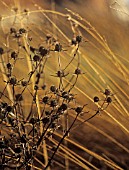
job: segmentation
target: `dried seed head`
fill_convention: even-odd
[[[79,36],[79,34],[76,38],[76,42],[80,43],[82,40],[82,36]]]
[[[65,109],[66,111],[68,107],[67,104],[63,103],[59,108],[59,110],[65,111]]]
[[[0,54],[1,56],[4,52],[4,50],[1,46],[0,48]]]
[[[19,39],[22,35],[18,32],[19,33],[15,33],[14,37]],[[21,42],[18,42],[19,47],[21,44]]]
[[[48,50],[42,46],[39,47],[39,52],[41,56],[44,56],[48,54]]]
[[[35,62],[39,61],[40,60],[40,56],[38,55],[34,55],[33,60]]]
[[[10,84],[12,85],[16,85],[17,83],[17,79],[15,77],[11,77],[9,81]]]
[[[47,97],[46,95],[44,98],[43,96],[42,102],[46,104],[48,103],[49,99],[48,95]]]
[[[71,45],[76,45],[77,43],[76,38],[73,38],[71,41]]]
[[[37,122],[37,119],[36,119],[32,117],[29,122],[30,123],[33,125]]]
[[[7,106],[6,109],[7,112],[11,112],[13,109],[13,107],[11,106]]]
[[[44,90],[46,89],[46,84],[43,84],[41,88]]]
[[[99,97],[95,96],[94,98],[94,102],[99,102]]]
[[[105,94],[107,96],[111,94],[111,91],[109,89],[105,89],[104,95]]]
[[[11,58],[15,60],[17,57],[18,55],[14,50],[11,54]]]
[[[20,28],[19,31],[20,34],[26,33],[26,30],[24,28]]]
[[[35,53],[36,50],[37,49],[31,46],[30,47],[30,51],[34,53]]]
[[[66,99],[66,98],[70,97],[69,96],[68,92],[64,91],[63,93],[62,91],[62,97]]]
[[[39,89],[38,84],[37,86],[35,83],[34,90],[38,90]]]
[[[83,109],[83,107],[79,106],[74,110],[78,113],[81,113]]]
[[[8,69],[12,69],[12,67],[11,63],[7,63],[6,66]]]
[[[9,105],[7,103],[3,102],[2,101],[1,106],[3,108],[5,108]]]
[[[28,82],[24,80],[22,82],[21,80],[21,85],[24,87],[28,85]]]
[[[16,33],[16,29],[14,28],[10,28],[10,32],[11,34]]]
[[[56,43],[55,46],[54,52],[55,51],[60,52],[62,49],[62,45],[60,43]]]
[[[50,121],[49,117],[44,117],[42,120],[43,123],[45,124],[49,123],[49,119]]]
[[[40,73],[37,73],[36,76],[38,78],[40,78]]]
[[[112,98],[111,97],[107,97],[107,101],[106,99],[107,103],[111,103],[112,102]]]
[[[54,99],[50,101],[50,106],[53,107],[57,106],[57,101]]]
[[[51,92],[56,92],[57,90],[57,89],[53,84],[50,88]]]
[[[81,74],[81,69],[79,68],[77,68],[74,73],[74,74],[78,75]]]
[[[57,76],[60,77],[64,77],[64,71],[63,70],[59,70],[58,72],[57,70]]]

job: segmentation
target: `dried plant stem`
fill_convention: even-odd
[[[73,130],[79,126],[83,125],[83,123],[88,126],[95,130],[110,140],[124,150],[128,153],[129,153],[129,149],[127,148],[119,142],[109,135],[103,131],[99,128],[95,126],[89,122],[85,122],[82,118],[78,117],[78,120],[81,121],[81,124],[79,124],[71,129]],[[73,114],[71,114],[69,115],[73,117]]]
[[[45,165],[49,164],[48,163],[48,154],[47,150],[46,143],[47,142],[43,141],[43,149],[45,161]],[[38,113],[38,117],[41,118],[41,114],[39,101],[38,94],[36,96],[36,102]],[[32,71],[32,67],[29,56],[25,57],[27,58],[27,60],[29,71],[30,73]],[[31,88],[34,88],[35,82],[34,77],[33,75],[31,79],[32,81],[32,85],[33,87]],[[42,135],[43,131],[43,125],[44,124],[40,123],[40,132]],[[30,53],[30,52],[26,43],[25,39],[24,38],[24,43],[25,47],[29,53]],[[47,169],[50,170],[50,168]]]
[[[92,66],[92,68],[96,71],[95,67],[93,66],[93,64],[96,66],[96,68],[98,68],[100,71],[103,72],[113,83],[129,99],[129,97],[128,94],[124,92],[124,90],[99,66],[96,63],[90,60],[90,61],[88,59],[85,59],[89,63],[90,66]],[[117,102],[119,102],[119,104],[123,109],[127,115],[129,115],[129,113],[126,108],[124,107],[124,105],[120,102],[120,100],[118,100],[118,97],[116,95],[118,101]],[[93,63],[93,64],[90,64],[90,62]],[[101,77],[102,80],[105,80]],[[98,72],[98,71],[97,71]],[[99,73],[98,73],[99,74]]]
[[[2,74],[3,76],[4,81],[8,82],[7,76],[6,75],[6,71],[4,65],[4,63],[3,56],[0,57],[1,59],[0,68],[2,73],[4,74]],[[12,103],[14,102],[14,100],[10,86],[9,87],[8,83],[6,88],[7,88],[9,98]]]
[[[50,166],[51,162],[53,159],[57,151],[61,144],[67,136],[69,133],[71,129],[76,121],[78,116],[80,115],[77,113],[75,118],[69,127],[67,131],[66,131],[61,139],[58,144],[50,159],[47,165],[44,170],[45,170]]]
[[[62,150],[66,156],[66,152],[68,157],[69,155],[68,159],[72,161],[75,160],[75,164],[76,162],[78,164],[79,162],[79,166],[81,166],[83,168],[88,168],[85,164],[85,167],[81,161],[86,162],[84,163],[95,169],[96,170],[98,170],[98,168],[96,167],[88,161],[74,152],[66,146],[65,147],[62,143],[62,145],[60,145],[60,150]],[[56,145],[59,143],[53,139],[49,139]],[[73,159],[70,159],[71,158]]]
[[[49,164],[48,163],[48,154],[45,141],[43,143],[43,151],[44,153],[45,165]],[[41,118],[41,114],[40,107],[39,103],[38,94],[36,96],[36,102],[38,113],[39,118]],[[33,71],[32,70],[32,67],[29,55],[26,55],[26,57],[28,65],[29,72]],[[25,48],[26,49],[28,54],[30,54],[30,50],[27,43],[25,38],[23,37],[24,44]],[[34,76],[31,77],[32,83],[32,88],[34,88],[35,83]],[[43,126],[41,122],[40,127],[40,132],[42,135],[43,130]],[[19,10],[20,8],[20,2],[19,0],[18,4]],[[21,22],[21,26],[23,27],[22,20]],[[50,170],[50,168],[47,169]]]
[[[115,164],[109,161],[97,154],[90,150],[85,147],[84,147],[76,142],[75,142],[72,140],[68,138],[64,139],[66,140],[72,144],[83,150],[87,153],[91,155],[101,161],[104,161],[109,167],[118,169],[119,170],[124,170],[122,168]],[[62,137],[63,136],[57,133],[55,134],[60,137],[61,139]]]

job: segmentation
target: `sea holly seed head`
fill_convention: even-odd
[[[34,88],[34,90],[38,90],[39,89],[38,85],[35,85]]]
[[[26,33],[26,30],[24,28],[20,28],[19,31],[20,34]]]
[[[68,92],[64,91],[62,93],[62,97],[65,99],[69,97],[69,96]]]
[[[11,29],[10,27],[10,32],[11,34],[16,33],[16,29],[12,27]]]
[[[76,42],[80,43],[82,40],[82,36],[79,36],[79,34],[76,38]]]
[[[51,92],[56,92],[57,89],[53,84],[50,88]]]
[[[51,100],[50,105],[52,107],[58,106],[57,105],[57,101],[55,100]]]
[[[28,82],[24,80],[22,82],[21,80],[21,84],[24,88],[24,86],[27,86]]]
[[[2,55],[4,52],[4,50],[1,46],[0,48],[0,54]]]
[[[39,61],[40,60],[40,56],[36,55],[34,55],[33,60],[35,62]]]
[[[33,125],[38,121],[36,119],[32,117],[29,122],[30,123]]]
[[[83,107],[79,106],[74,110],[78,113],[81,113],[83,109]]]
[[[36,50],[37,49],[31,46],[30,47],[30,51],[33,53],[35,53]]]
[[[45,124],[49,123],[49,119],[50,121],[49,117],[44,117],[42,120],[43,123]]]
[[[21,35],[20,33],[15,33],[14,37],[18,39],[22,36]],[[19,44],[20,46],[20,41]]]
[[[94,98],[94,102],[99,102],[99,97],[95,96]]]
[[[63,103],[59,108],[59,110],[65,111],[65,109],[66,111],[68,107],[67,104]]]
[[[81,74],[81,69],[79,68],[77,68],[74,73],[74,74],[78,75]]]
[[[2,108],[5,108],[9,105],[7,103],[3,102],[1,104]]]
[[[11,63],[7,63],[6,65],[8,69],[12,69],[12,67]]]
[[[14,77],[11,77],[9,81],[10,84],[15,85],[16,85],[17,81],[18,80]]]
[[[104,95],[105,94],[107,96],[111,94],[111,93],[109,89],[105,89]]]
[[[49,99],[48,95],[47,97],[46,95],[44,98],[43,96],[42,102],[46,104],[48,103]]]
[[[39,48],[39,52],[41,52],[44,48],[45,47],[41,46]]]
[[[41,90],[45,90],[47,86],[45,85],[47,84],[43,84],[41,88],[43,89]]]
[[[57,71],[57,76],[60,77],[62,76],[62,72],[61,71]]]
[[[40,73],[37,73],[36,76],[38,78],[40,78]]]
[[[18,55],[14,50],[11,54],[11,58],[15,60],[17,57]]]
[[[107,97],[106,101],[108,102],[106,103],[111,103],[112,102],[112,98],[111,97]]]
[[[62,45],[60,43],[56,43],[55,46],[54,52],[55,51],[60,52],[62,49]]]
[[[76,38],[73,38],[71,41],[71,45],[76,45],[77,43]]]
[[[48,50],[46,49],[42,46],[39,47],[39,54],[40,52],[41,56],[44,56],[48,54]]]
[[[13,110],[12,106],[7,106],[6,110],[7,112],[11,112]]]

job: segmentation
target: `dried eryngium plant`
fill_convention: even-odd
[[[94,67],[95,63],[91,60],[83,56],[83,46],[89,43],[90,45],[96,46],[95,48],[102,46],[105,55],[109,54],[116,58],[108,46],[105,39],[94,29],[90,23],[77,14],[67,9],[67,15],[56,11],[42,9],[39,5],[35,4],[36,9],[32,10],[24,9],[23,11],[16,7],[12,8],[13,14],[9,16],[3,16],[1,19],[2,36],[0,50],[1,87],[0,92],[0,169],[50,169],[55,162],[60,168],[69,167],[74,164],[79,167],[85,169],[97,169],[97,167],[89,161],[84,159],[76,153],[69,149],[68,142],[69,142],[76,147],[78,146],[75,141],[70,139],[72,133],[75,129],[80,128],[87,122],[102,112],[105,112],[107,108],[111,103],[115,102],[115,98],[111,91],[109,85],[100,96],[94,94],[92,99],[89,96],[87,91],[87,97],[92,104],[97,104],[89,109],[88,100],[83,101],[79,104],[78,100],[79,96],[78,92],[83,79],[89,76],[88,69],[84,68],[90,66],[96,74],[98,66]],[[91,152],[87,149],[83,148],[87,153],[93,156],[98,160],[102,160],[107,167],[119,168],[119,166],[109,160]],[[56,18],[57,16],[67,23],[65,30],[59,28],[62,27],[60,21],[58,24]],[[87,38],[85,38],[85,31],[96,41],[95,45]],[[103,90],[97,87],[97,83],[93,85],[98,91]],[[42,21],[38,23],[41,16],[42,16]],[[82,116],[84,116],[83,121],[80,122]],[[68,35],[64,32],[68,30]],[[100,75],[99,74],[100,79],[104,81]],[[95,80],[92,76],[92,80],[95,81]]]

